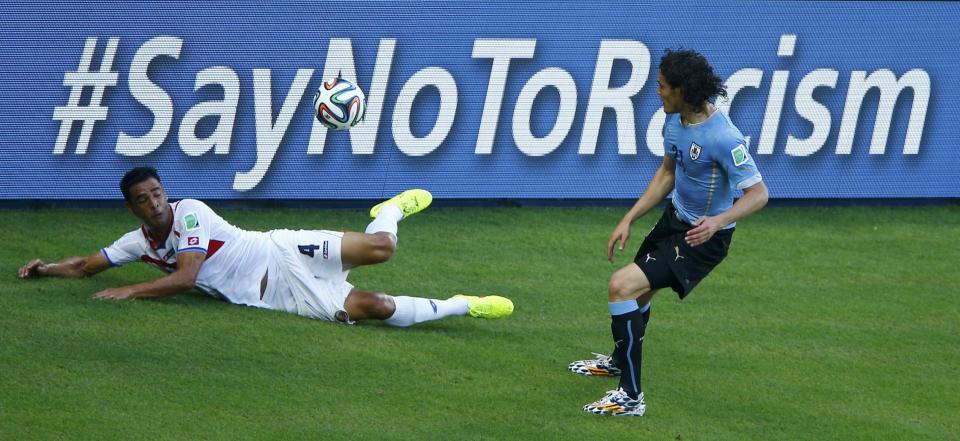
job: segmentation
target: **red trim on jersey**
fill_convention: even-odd
[[[224,245],[224,241],[210,239],[212,240],[209,240],[208,251],[206,255],[205,260],[211,257]]]
[[[177,268],[176,263],[172,264],[156,259],[146,255],[141,255],[140,259],[144,262],[158,267],[162,269],[167,269],[176,270]]]

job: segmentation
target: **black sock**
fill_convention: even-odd
[[[632,398],[636,398],[642,390],[641,383],[642,345],[650,315],[650,308],[648,304],[642,309],[635,310],[625,314],[612,316],[612,323],[611,327],[615,343],[614,359],[615,365],[621,369],[621,374],[619,386]]]
[[[613,324],[611,322],[611,330],[614,336],[615,345],[611,353],[611,364],[617,368],[624,369],[623,364],[624,359],[622,354],[626,348],[626,336],[618,336]],[[646,324],[649,320],[650,315],[651,303],[644,305],[639,305],[639,297],[637,300],[638,306],[643,315],[644,333]],[[623,345],[618,345],[618,342],[623,342]]]

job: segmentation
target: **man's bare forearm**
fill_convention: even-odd
[[[90,276],[94,274],[93,272],[88,272],[83,269],[86,262],[86,257],[75,256],[63,259],[59,261],[38,266],[36,271],[37,275],[45,277],[56,277],[77,278]]]
[[[644,215],[659,204],[673,189],[675,176],[671,173],[666,172],[659,168],[644,193],[624,217],[623,221],[631,223],[638,218]]]
[[[765,185],[761,182],[755,187],[745,190],[744,195],[729,209],[724,212],[717,215],[721,225],[727,225],[742,219],[759,210],[765,206],[768,200],[768,191]]]
[[[181,293],[189,290],[194,287],[195,281],[187,278],[177,273],[174,273],[158,279],[129,286],[122,288],[130,291],[130,298],[158,298],[165,297]]]

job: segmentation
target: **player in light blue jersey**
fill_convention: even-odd
[[[664,140],[665,154],[671,156],[676,164],[674,188],[671,194],[672,204],[681,220],[693,225],[699,225],[701,218],[719,216],[733,207],[735,190],[747,190],[759,183],[763,186],[761,175],[746,148],[743,136],[724,113],[715,110],[705,121],[687,125],[682,124],[680,114],[669,115],[664,126]],[[736,220],[729,216],[730,224],[718,226],[722,230],[733,229]]]
[[[643,242],[633,262],[616,271],[609,281],[608,296],[615,347],[611,356],[597,354],[596,359],[575,361],[568,368],[575,373],[594,376],[620,376],[619,386],[597,401],[584,406],[584,410],[592,413],[634,416],[643,415],[646,407],[640,381],[642,345],[650,315],[650,301],[660,289],[670,287],[682,299],[717,265],[726,257],[737,221],[762,208],[768,200],[768,191],[739,131],[725,114],[716,109],[710,98],[726,95],[725,87],[702,55],[690,50],[667,50],[660,62],[657,91],[667,115],[663,133],[665,154],[662,163],[643,194],[615,228],[608,242],[607,257],[612,263],[614,246],[622,251],[630,235],[631,223],[651,210],[670,194],[671,198],[662,216]],[[743,196],[734,201],[737,190],[743,191]]]

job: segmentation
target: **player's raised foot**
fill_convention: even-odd
[[[469,307],[468,315],[478,318],[496,319],[506,317],[512,314],[514,306],[511,300],[504,297],[494,295],[482,297],[457,294],[452,298],[461,298],[467,300]]]
[[[628,394],[622,389],[618,388],[607,392],[605,396],[599,400],[584,406],[584,411],[600,415],[629,416],[643,416],[645,412],[645,407],[644,396],[642,391],[636,399],[630,398]]]
[[[370,211],[370,216],[375,219],[384,205],[395,205],[400,208],[405,218],[410,216],[428,207],[432,201],[432,195],[429,191],[421,189],[412,189],[403,192],[383,202],[374,206]]]
[[[593,353],[596,358],[591,360],[580,360],[572,362],[568,365],[568,369],[572,372],[582,375],[589,376],[619,376],[621,372],[619,368],[613,365],[611,356],[601,354],[597,353]]]

